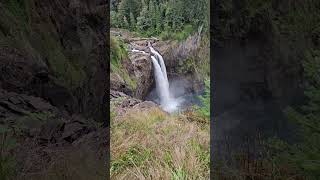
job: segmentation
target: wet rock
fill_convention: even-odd
[[[127,95],[122,92],[118,91],[110,90],[110,99],[113,99],[121,97],[128,97],[128,95]]]
[[[148,109],[153,107],[157,107],[158,105],[151,101],[144,101],[142,102],[137,104],[133,106],[133,108],[140,109]]]

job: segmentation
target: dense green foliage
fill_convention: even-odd
[[[111,10],[110,14],[111,18],[111,25],[112,27],[129,29],[133,31],[135,30],[139,32],[148,36],[155,35],[159,35],[165,33],[161,36],[170,36],[169,32],[180,32],[186,30],[187,33],[191,29],[196,30],[199,26],[203,26],[205,31],[208,29],[209,19],[209,0],[200,0],[196,1],[190,0],[122,0],[120,1],[113,1],[111,4]],[[183,36],[183,34],[179,34],[176,36]]]
[[[201,101],[202,105],[201,107],[197,109],[200,114],[204,117],[208,119],[210,119],[210,80],[205,80],[205,90],[204,95],[200,96],[199,97]]]
[[[306,58],[303,64],[305,72],[305,76],[307,80],[307,87],[305,91],[305,94],[308,100],[307,104],[299,108],[288,107],[285,112],[290,120],[299,127],[297,133],[298,139],[299,139],[297,143],[291,144],[281,140],[277,139],[273,139],[271,146],[278,151],[276,153],[282,152],[275,156],[275,160],[282,164],[288,164],[291,169],[297,171],[300,176],[305,177],[309,179],[315,180],[320,178],[320,79],[319,75],[320,65],[320,51],[315,51],[310,54],[308,53]]]
[[[127,48],[125,44],[122,40],[115,38],[111,38],[110,48],[111,56],[110,54],[111,59],[110,63],[111,67],[111,73],[115,73],[119,75],[125,82],[127,84],[128,84],[131,90],[135,90],[137,85],[137,84],[136,80],[129,75],[127,70],[123,67],[123,61],[129,60],[128,59],[128,57]]]

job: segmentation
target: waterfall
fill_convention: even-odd
[[[157,60],[154,56],[151,56],[152,61],[154,69],[154,73],[156,84],[156,88],[158,95],[159,96],[161,105],[165,106],[166,105],[170,102],[170,95],[169,88],[168,84],[169,84],[166,79],[162,70],[162,69]]]
[[[165,64],[162,56],[156,51],[154,49],[151,45],[150,47],[149,45],[151,53],[155,54],[160,63],[161,67],[164,77],[168,83],[168,81],[167,74]]]
[[[167,75],[167,73],[164,61],[162,56],[156,51],[155,51],[153,47],[149,44],[149,46],[151,53],[155,55],[151,57],[154,69],[154,73],[156,85],[156,90],[160,99],[160,102],[162,109],[168,112],[172,112],[175,111],[179,103],[179,101],[178,101],[172,97],[171,96],[169,88],[169,83]]]
[[[176,99],[171,95],[169,85],[165,63],[163,58],[151,45],[149,41],[148,44],[150,50],[153,55],[151,55],[151,58],[154,70],[154,75],[156,86],[156,91],[160,100],[160,106],[163,110],[168,112],[170,113],[176,111],[178,106],[183,102],[183,99],[179,98]],[[133,48],[131,52],[147,54],[145,51],[138,50]]]

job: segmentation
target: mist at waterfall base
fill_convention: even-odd
[[[192,86],[191,82],[190,82],[183,77],[172,77],[174,78],[169,78],[169,91],[173,100],[172,104],[168,103],[167,107],[161,106],[161,108],[167,112],[171,113],[178,112],[182,111],[194,105],[196,105],[201,106],[201,102],[198,97],[201,93],[198,94],[190,92],[190,87]],[[152,101],[156,103],[161,105],[161,101],[159,96],[157,92],[157,89],[158,88],[154,87],[147,96],[146,100]]]
[[[179,92],[183,92],[184,90],[183,86],[179,85],[179,83],[172,83],[171,81],[171,86],[168,79],[167,72],[164,60],[160,53],[155,50],[151,45],[149,42],[149,48],[152,54],[151,58],[153,66],[154,71],[154,75],[156,87],[156,91],[158,96],[158,99],[153,99],[153,101],[156,101],[165,112],[171,113],[176,112],[180,110],[184,107],[186,101],[186,97],[185,96],[181,96],[181,93],[176,93]]]

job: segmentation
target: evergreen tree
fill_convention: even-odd
[[[111,21],[110,19],[111,27],[117,27],[118,29],[118,22],[117,13],[114,11],[110,11],[110,17]]]
[[[150,0],[149,3],[149,9],[148,7],[149,13],[148,12],[150,19],[151,23],[151,27],[150,28],[152,32],[155,28],[156,26],[156,10],[154,0]]]
[[[151,34],[159,34],[164,31],[168,32],[173,31],[179,32],[185,29],[185,25],[191,25],[191,29],[197,30],[199,26],[203,25],[205,30],[208,28],[209,22],[208,23],[209,18],[209,0],[200,0],[196,1],[190,0],[123,0],[119,1],[114,1],[112,5],[112,11],[111,15],[112,27],[128,28],[131,30],[137,30],[144,33]]]
[[[142,0],[142,9],[138,18],[137,19],[137,29],[141,32],[145,31],[146,30],[151,27],[151,22],[149,16],[148,7],[146,3],[145,4],[145,0]]]
[[[130,26],[131,30],[135,30],[136,28],[136,21],[132,12],[130,12]]]
[[[129,13],[132,13],[134,17],[138,17],[140,13],[142,4],[140,0],[128,0],[127,5],[129,9]]]
[[[120,15],[121,19],[124,19],[125,16],[128,20],[129,16],[130,8],[129,9],[128,2],[130,0],[122,0],[119,4],[118,9],[119,17]],[[124,23],[123,20],[122,22]]]
[[[278,139],[273,139],[270,144],[275,150],[275,160],[279,161],[282,164],[287,164],[292,169],[307,179],[314,180],[320,179],[320,78],[319,74],[320,68],[320,51],[314,51],[307,53],[306,59],[303,64],[305,76],[308,84],[305,93],[308,100],[307,104],[299,108],[287,108],[285,112],[290,120],[298,126],[297,133],[299,141],[294,144],[290,144]]]
[[[171,22],[171,11],[172,13],[171,8],[169,5],[169,3],[166,7],[165,12],[165,18],[164,27],[165,31],[169,31],[171,27],[171,24],[170,26]]]
[[[126,17],[124,15],[123,20],[123,28],[127,29],[131,28],[130,27],[129,23]]]
[[[308,83],[307,88],[305,94],[308,99],[308,103],[299,110],[294,110],[290,108],[286,111],[290,119],[297,123],[300,127],[300,135],[302,138],[301,144],[298,144],[290,147],[290,157],[289,161],[299,168],[301,172],[311,179],[320,179],[320,78],[319,74],[320,68],[320,51],[313,51],[309,53],[308,52],[306,61],[303,63],[305,74],[306,79],[307,77]]]
[[[155,8],[156,11],[155,14],[156,30],[156,33],[160,33],[162,29],[161,30],[162,25],[161,10],[161,5],[157,5]]]

